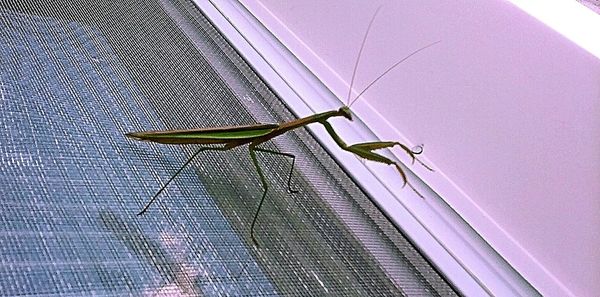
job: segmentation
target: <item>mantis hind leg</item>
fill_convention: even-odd
[[[257,151],[283,156],[290,158],[291,158],[292,162],[292,164],[289,173],[287,183],[288,191],[291,193],[296,193],[299,191],[291,188],[291,180],[295,163],[296,158],[295,155],[288,153],[279,152],[266,149],[258,148],[255,147],[254,150]]]
[[[169,179],[157,192],[150,200],[145,206],[137,215],[142,215],[148,210],[151,205],[166,188],[183,170],[184,168],[188,166],[195,157],[200,153],[207,150],[223,151],[229,149],[224,147],[202,147],[197,150]]]

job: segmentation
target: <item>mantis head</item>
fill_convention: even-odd
[[[347,106],[342,106],[338,111],[340,114],[349,120],[352,121],[352,116],[350,108]]]

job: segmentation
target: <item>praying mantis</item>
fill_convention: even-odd
[[[268,192],[269,186],[256,156],[256,152],[267,153],[290,158],[292,163],[287,182],[289,192],[296,192],[290,186],[296,156],[292,154],[265,149],[258,146],[278,136],[293,130],[315,123],[323,125],[330,136],[340,148],[366,160],[395,166],[403,181],[403,187],[407,185],[421,197],[423,197],[409,182],[406,174],[399,163],[373,151],[398,146],[411,158],[412,162],[416,161],[429,170],[433,170],[415,157],[423,151],[416,151],[399,142],[393,141],[377,141],[347,145],[328,121],[330,118],[342,117],[352,121],[351,105],[357,100],[372,86],[389,72],[406,60],[419,52],[440,42],[438,41],[422,47],[406,56],[390,67],[369,84],[351,101],[352,88],[364,46],[372,26],[380,7],[373,15],[363,38],[353,72],[346,105],[338,109],[320,113],[278,124],[260,124],[226,127],[203,128],[179,130],[148,131],[127,133],[126,136],[136,140],[175,145],[195,144],[210,145],[222,145],[200,147],[169,179],[150,200],[138,214],[144,214],[167,186],[194,158],[204,151],[226,151],[241,146],[248,145],[249,154],[256,169],[262,185],[263,193],[252,221],[250,229],[250,236],[254,244],[258,246],[254,231],[257,219]]]

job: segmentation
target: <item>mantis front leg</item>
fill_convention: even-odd
[[[413,162],[417,161],[428,169],[433,170],[427,166],[415,157],[415,155],[421,152],[414,152],[406,146],[398,142],[374,142],[360,143],[348,146],[339,136],[328,122],[322,120],[321,124],[323,124],[327,131],[337,144],[341,148],[358,156],[371,161],[382,163],[388,165],[394,165],[401,176],[403,180],[403,186],[407,185],[418,195],[422,198],[424,198],[408,181],[406,174],[397,162],[374,152],[373,150],[388,148],[398,145],[411,157]]]

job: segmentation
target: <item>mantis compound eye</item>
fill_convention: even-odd
[[[352,114],[349,107],[345,106],[344,106],[340,108],[339,111],[345,118],[352,121]]]

